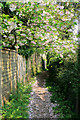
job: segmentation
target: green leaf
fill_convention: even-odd
[[[29,11],[30,8],[28,8],[27,7],[26,12]]]
[[[74,22],[74,25],[77,25],[77,22]]]
[[[46,16],[42,19],[46,20]]]
[[[39,22],[41,19],[39,16],[38,18]]]
[[[31,7],[31,2],[29,2],[28,3]]]
[[[0,49],[2,49],[2,46],[0,44]]]
[[[1,2],[0,5],[0,6],[4,8],[4,6]]]

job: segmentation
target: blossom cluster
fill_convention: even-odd
[[[65,51],[64,53],[69,50],[71,51],[71,49],[73,53],[75,53],[74,50],[76,47],[77,46],[73,45],[75,43],[68,44],[71,42],[66,36],[66,31],[71,37],[72,30],[71,25],[75,24],[74,23],[73,19],[75,18],[74,13],[74,9],[72,9],[72,7],[68,9],[65,9],[65,6],[58,4],[53,3],[55,2],[49,2],[49,0],[46,4],[44,1],[40,2],[39,3],[39,4],[32,2],[30,4],[30,2],[22,4],[16,3],[11,3],[10,5],[10,9],[12,12],[16,10],[16,15],[11,18],[8,16],[3,14],[2,16],[3,26],[2,24],[3,29],[3,33],[2,34],[5,40],[4,41],[4,42],[7,41],[6,44],[7,44],[11,43],[11,39],[13,43],[16,42],[12,39],[14,39],[14,36],[12,32],[11,31],[12,30],[15,28],[15,32],[17,37],[16,38],[20,46],[26,43],[30,42],[33,47],[36,46],[41,45],[45,45],[45,47],[46,49],[46,45],[49,50],[50,51],[55,52],[61,55],[63,51]],[[6,34],[11,34],[12,36],[13,37],[8,36],[8,40],[5,38]],[[12,27],[10,31],[10,26],[13,24],[12,23],[14,23],[14,28]],[[76,43],[77,41],[74,40],[76,45]],[[67,5],[68,6],[70,3],[67,4]],[[48,6],[50,7],[47,7]]]

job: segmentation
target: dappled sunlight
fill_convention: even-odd
[[[29,108],[30,108],[29,117],[32,118],[56,118],[60,115],[58,114],[54,114],[53,109],[52,108],[57,106],[57,104],[54,104],[50,102],[50,98],[51,94],[48,90],[45,85],[45,79],[41,79],[42,77],[42,73],[40,73],[36,78],[36,80],[34,84],[32,85],[32,89],[30,101]],[[41,86],[39,86],[39,81],[41,83],[42,82]]]
[[[45,101],[45,96],[47,96],[48,92],[46,88],[37,87],[36,89],[34,86],[33,93],[34,91],[36,95],[40,97],[42,101]]]

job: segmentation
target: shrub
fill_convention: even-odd
[[[17,90],[15,93],[11,93],[9,97],[9,102],[6,103],[8,104],[4,104],[4,106],[2,108],[2,117],[5,118],[9,118],[7,119],[12,118],[28,118],[28,109],[29,111],[28,107],[30,95],[31,89],[31,85],[29,83],[25,85],[21,82],[22,83],[17,82],[17,87],[18,85]]]
[[[60,60],[58,57],[55,61],[51,61],[48,67],[49,71],[49,77],[46,82],[46,85],[52,93],[51,100],[54,103],[56,103],[60,105],[53,108],[55,112],[55,114],[58,113],[60,114],[60,118],[76,118],[80,116],[76,114],[76,103],[77,105],[76,96],[78,95],[79,87],[80,87],[78,74],[78,70],[76,56],[74,61],[74,59],[70,60],[69,57],[66,62],[66,59],[63,59],[63,61],[60,65]]]

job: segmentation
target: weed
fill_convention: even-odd
[[[24,85],[21,81],[21,83],[17,82],[17,87],[18,85],[17,91],[15,93],[11,93],[9,97],[9,102],[6,103],[8,104],[5,104],[2,108],[2,115],[3,119],[6,118],[28,118],[29,117],[28,112],[29,111],[28,107],[30,95],[30,93],[32,89],[30,84],[28,83]]]

